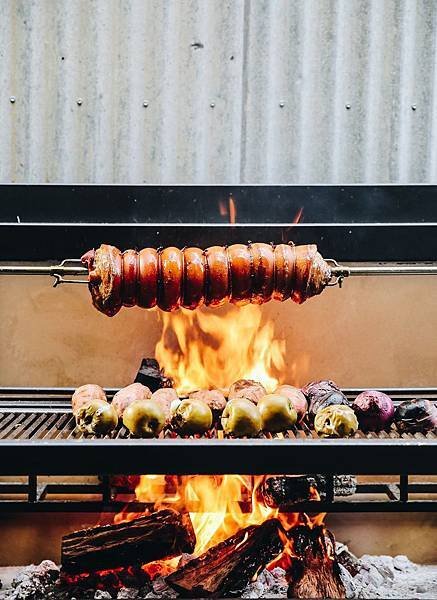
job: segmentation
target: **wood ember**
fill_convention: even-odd
[[[308,501],[315,498],[315,491],[322,492],[319,479],[316,475],[300,476],[270,476],[266,478],[257,490],[257,498],[261,501],[268,507],[285,509],[294,504]]]
[[[131,565],[133,566],[121,567],[111,569],[72,574],[61,571],[60,578],[61,586],[66,589],[76,588],[80,590],[94,589],[99,590],[112,590],[112,591],[126,587],[143,588],[150,583],[150,579],[147,573],[138,565]]]
[[[164,387],[172,387],[173,383],[171,379],[165,376],[156,359],[152,358],[143,358],[134,383],[140,383],[148,387],[153,392]]]
[[[275,519],[270,519],[259,525],[253,525],[241,530],[226,540],[211,548],[201,556],[192,560],[166,578],[166,582],[184,597],[229,597],[239,595],[255,575],[267,564],[280,553],[283,547],[279,534],[280,523]]]
[[[335,540],[333,534],[320,525],[312,528],[305,526],[298,526],[290,530],[287,534],[292,543],[293,551],[292,566],[288,574],[290,579],[288,598],[346,598],[345,588],[340,576],[340,570],[335,553]]]
[[[147,563],[156,560],[168,557],[176,556],[184,552],[193,552],[195,545],[195,536],[190,519],[188,514],[183,515],[173,510],[166,509],[126,522],[95,527],[74,532],[62,537],[61,556],[62,567],[65,572],[72,573],[79,573]]]
[[[316,491],[321,501],[327,499],[327,482],[326,477],[319,475],[303,475],[291,476],[268,476],[257,490],[258,499],[262,501],[266,506],[273,508],[281,508],[281,510],[286,510],[293,507],[293,504],[313,500],[317,498]],[[350,495],[356,492],[356,481],[354,476],[334,476],[334,495],[340,496]]]

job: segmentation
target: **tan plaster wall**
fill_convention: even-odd
[[[276,336],[286,338],[287,364],[284,380],[301,385],[314,378],[332,378],[345,387],[359,387],[430,386],[437,385],[437,301],[437,278],[393,278],[363,278],[346,281],[343,289],[331,288],[299,307],[288,300],[284,303],[272,302],[262,307],[264,319],[274,319]],[[161,330],[157,312],[134,308],[124,309],[114,318],[107,318],[92,308],[86,286],[62,286],[53,290],[47,277],[1,277],[0,282],[0,386],[73,386],[92,381],[105,386],[122,386],[132,381],[142,356],[152,356]],[[207,309],[221,315],[230,308]]]

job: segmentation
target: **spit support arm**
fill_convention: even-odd
[[[341,265],[334,259],[325,259],[331,270],[331,280],[327,285],[341,287],[344,279],[349,277],[364,276],[378,276],[437,275],[437,263],[425,263],[415,264],[407,263],[403,264],[395,263],[376,263],[357,265]],[[54,287],[64,283],[88,284],[88,270],[79,259],[66,259],[57,265],[50,266],[18,265],[0,265],[0,275],[47,275],[55,278]],[[71,278],[80,276],[86,277],[84,279]]]
[[[358,265],[341,265],[334,259],[325,259],[330,266],[331,270],[331,280],[328,286],[337,286],[342,287],[343,280],[348,277],[363,276],[402,276],[413,275],[417,276],[430,275],[437,275],[437,263],[422,263],[418,264],[406,263],[402,264],[396,263],[378,263]]]
[[[22,265],[0,265],[0,275],[42,275],[54,277],[53,287],[56,287],[62,283],[67,283],[88,284],[88,279],[72,279],[67,277],[81,276],[88,277],[88,269],[84,267],[81,259],[63,259],[58,265],[48,266]]]

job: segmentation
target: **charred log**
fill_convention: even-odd
[[[312,528],[305,526],[298,526],[290,530],[287,534],[292,544],[293,556],[290,569],[288,573],[290,581],[288,592],[288,598],[346,598],[345,589],[340,576],[340,570],[335,551],[335,539],[332,533],[327,530],[322,526]]]
[[[172,387],[172,380],[164,375],[164,373],[156,359],[152,358],[143,358],[134,383],[140,383],[148,387],[153,392],[164,387]]]
[[[190,519],[188,514],[183,515],[173,510],[162,510],[127,522],[90,528],[74,532],[63,537],[61,549],[61,560],[63,571],[70,573],[79,573],[146,563],[167,557],[176,556],[184,552],[193,552],[195,545],[195,536]]]
[[[271,519],[258,526],[254,525],[241,530],[233,536],[215,546],[197,558],[193,559],[166,578],[166,582],[184,597],[230,597],[239,595],[253,577],[267,564],[281,552],[283,546],[278,532],[280,525],[276,519]]]
[[[271,476],[267,477],[258,489],[258,499],[262,501],[266,506],[273,508],[279,508],[285,511],[297,503],[311,501],[326,500],[329,495],[327,478],[321,475],[305,475],[291,476]],[[352,495],[356,489],[356,478],[351,475],[344,475],[340,476],[334,476],[333,487],[333,492],[334,496],[341,496]]]

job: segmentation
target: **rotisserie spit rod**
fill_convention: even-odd
[[[193,247],[181,249],[170,247],[161,249],[145,248],[141,251],[129,250],[122,252],[116,247],[103,244],[96,250],[89,251],[80,259],[67,259],[54,266],[0,266],[0,274],[52,275],[56,279],[54,286],[63,283],[85,283],[89,285],[94,305],[100,311],[112,317],[123,306],[139,306],[150,309],[155,305],[168,312],[181,306],[192,309],[204,304],[212,306],[218,306],[228,301],[238,305],[249,303],[261,304],[273,299],[282,301],[289,298],[298,303],[321,293],[326,286],[340,285],[345,277],[357,276],[404,275],[437,275],[437,264],[383,264],[341,265],[332,259],[324,260],[314,244],[307,245],[250,243],[227,246],[214,246],[203,250]],[[73,278],[82,275],[88,275],[86,279]]]
[[[356,265],[339,264],[333,259],[325,259],[329,264],[334,265],[330,268],[332,279],[356,276],[376,276],[415,275],[419,276],[428,275],[437,275],[437,264],[433,263],[411,264],[383,263]],[[58,265],[48,266],[22,265],[0,265],[0,275],[38,275],[58,277],[71,276],[88,276],[88,268],[78,265],[81,263],[80,259],[72,259],[67,262],[77,262],[78,266],[63,266],[64,261]],[[68,281],[69,283],[82,283],[89,284],[88,280],[76,280]],[[63,279],[60,283],[67,283]],[[337,281],[330,282],[337,285]]]

